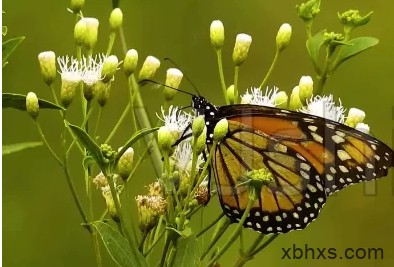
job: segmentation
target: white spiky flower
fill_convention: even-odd
[[[341,123],[344,123],[345,119],[345,115],[346,109],[342,105],[339,98],[339,105],[336,105],[332,95],[324,96],[318,96],[311,97],[310,101],[307,101],[307,106],[302,108],[298,111],[308,114],[313,115]]]
[[[192,115],[181,110],[177,107],[171,105],[167,112],[162,106],[161,111],[161,116],[157,115],[160,120],[163,121],[165,125],[172,134],[176,134],[180,136],[191,123],[192,121],[193,116]]]
[[[101,76],[103,66],[106,59],[106,56],[103,54],[99,54],[94,56],[83,57],[82,62],[83,73],[82,78],[83,81],[86,85],[91,86],[102,80],[102,74]]]
[[[176,148],[174,154],[175,165],[176,165],[180,173],[184,173],[188,176],[191,172],[192,166],[192,147],[190,143],[190,142],[185,141],[187,142],[181,142]],[[197,158],[197,165],[196,163],[197,169],[204,161],[201,153]]]
[[[67,56],[62,56],[57,58],[58,66],[59,64],[60,69],[59,73],[60,73],[62,81],[74,82],[78,82],[81,81],[84,71],[83,69],[76,58]]]
[[[274,89],[269,89],[267,88],[264,93],[260,88],[251,88],[249,94],[249,90],[243,95],[241,97],[241,104],[250,104],[259,105],[263,106],[274,107],[278,105],[275,101],[280,90],[276,87],[272,88]]]

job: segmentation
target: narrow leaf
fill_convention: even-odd
[[[335,70],[340,64],[341,64],[352,57],[372,47],[377,45],[380,41],[376,38],[372,37],[359,37],[348,41],[348,45],[344,46],[343,46],[338,55],[337,61],[336,59],[333,69]]]
[[[124,144],[122,148],[119,152],[115,161],[116,162],[118,161],[120,157],[124,154],[126,150],[130,147],[141,138],[148,134],[149,134],[158,130],[161,127],[154,127],[156,128],[147,129],[143,129],[139,131],[138,131]]]
[[[22,36],[20,37],[18,37],[10,39],[2,43],[2,65],[5,66],[5,63],[10,56],[15,50],[20,43],[26,38]]]
[[[2,155],[7,155],[24,150],[30,148],[34,148],[43,145],[43,143],[41,142],[24,142],[22,143],[17,143],[13,144],[5,145],[2,146]]]
[[[12,108],[24,111],[26,111],[26,95],[18,94],[6,93],[2,93],[2,102],[3,108]],[[64,108],[53,103],[42,99],[39,99],[39,108],[42,109],[50,109],[61,110],[65,110]]]
[[[322,30],[307,40],[306,44],[307,50],[312,60],[315,70],[319,73],[320,71],[318,66],[319,66],[318,62],[320,49],[324,42],[324,37],[323,39],[324,32],[327,30]]]
[[[148,265],[145,259],[140,252],[136,249],[132,250],[128,242],[119,232],[114,229],[109,225],[101,221],[97,221],[92,223],[92,224],[97,230],[102,240],[105,247],[112,258],[117,264],[118,266],[125,267],[131,267],[129,266],[138,267],[147,267]]]
[[[174,261],[173,267],[180,267],[187,266],[189,267],[200,266],[200,262],[199,255],[197,238],[194,236],[190,236],[192,237],[184,238],[180,238],[178,242],[177,251]]]
[[[102,153],[100,148],[90,136],[84,130],[79,127],[75,125],[70,124],[68,125],[77,137],[78,139],[87,150],[94,159],[99,166],[103,169],[105,165],[104,157]]]

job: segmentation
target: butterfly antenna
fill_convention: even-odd
[[[147,82],[148,82],[159,85],[169,88],[170,88],[179,92],[180,92],[193,96],[195,95],[193,94],[183,90],[172,87],[155,81],[147,79],[144,79],[139,82],[140,85],[142,85]]]
[[[183,73],[183,74],[186,79],[196,92],[197,92],[198,96],[202,96],[201,95],[194,83],[193,83],[185,73]],[[172,59],[168,58],[164,58],[164,60],[169,61],[177,68],[180,69],[179,65],[175,63]]]

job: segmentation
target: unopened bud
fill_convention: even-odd
[[[91,50],[93,49],[97,42],[98,31],[99,21],[95,18],[83,18],[79,20],[75,26],[74,31],[74,38],[77,45],[81,45],[85,47],[86,49]]]
[[[39,105],[37,95],[33,92],[29,92],[26,97],[26,109],[30,116],[34,119],[36,119],[39,113]]]
[[[281,91],[277,93],[274,100],[275,107],[285,109],[288,107],[288,97],[286,92],[285,91]]]
[[[235,89],[234,85],[230,85],[227,89],[226,91],[227,97],[230,103],[230,104],[234,104],[236,101]]]
[[[169,88],[170,87],[178,89],[183,77],[183,73],[179,70],[175,68],[171,68],[167,70],[167,72],[166,79],[164,89],[164,97],[166,101],[170,101],[173,100],[174,97],[177,92],[176,90]]]
[[[158,145],[161,151],[168,152],[171,150],[172,142],[172,136],[170,131],[165,125],[158,130]]]
[[[304,20],[306,22],[307,22],[313,19],[320,11],[320,0],[310,0],[306,2],[296,6],[298,12],[298,16]]]
[[[204,130],[205,126],[205,121],[204,116],[201,115],[195,118],[194,119],[192,123],[192,133],[194,137],[199,137],[201,135]]]
[[[115,55],[111,55],[111,56],[106,57],[104,61],[101,73],[102,81],[105,83],[107,83],[112,80],[117,70],[119,62],[118,63],[118,59]]]
[[[348,113],[347,120],[346,118],[345,125],[355,128],[357,124],[358,124],[363,122],[365,118],[365,112],[359,109],[355,108],[351,108]]]
[[[140,81],[153,78],[153,77],[160,66],[160,61],[156,58],[152,56],[148,56],[144,62],[141,69],[139,73],[139,79]]]
[[[74,28],[74,40],[77,46],[81,46],[83,45],[85,41],[85,37],[87,32],[87,24],[85,20],[84,19],[80,19],[76,24]]]
[[[165,200],[160,196],[149,195],[143,196],[140,195],[136,198],[139,218],[139,227],[142,232],[146,232],[150,230],[155,227],[158,222],[160,216],[165,214],[166,206],[167,204]]]
[[[96,97],[98,104],[102,107],[104,107],[106,104],[110,96],[111,84],[111,82],[105,83],[102,81],[97,81],[93,86],[93,92],[94,97]]]
[[[70,105],[74,97],[75,97],[76,91],[80,83],[80,81],[74,80],[62,80],[61,88],[60,93],[60,98],[63,106],[66,108]]]
[[[123,64],[124,71],[127,76],[130,76],[135,70],[137,66],[138,60],[138,53],[135,49],[132,49],[128,50],[124,59]]]
[[[306,100],[310,98],[312,98],[311,97],[313,93],[313,81],[311,77],[309,76],[302,76],[299,82],[299,97],[302,103],[306,103]]]
[[[245,60],[247,58],[250,46],[252,41],[252,37],[250,35],[244,34],[243,33],[237,35],[235,44],[232,57],[235,64],[237,66],[241,65]]]
[[[196,148],[197,154],[198,156],[201,152],[202,153],[206,146],[206,141],[207,129],[205,126],[204,129],[200,136],[199,135],[196,144]]]
[[[289,45],[292,33],[292,29],[290,25],[291,24],[286,23],[284,24],[282,24],[278,31],[277,35],[276,36],[276,44],[278,51],[282,51],[284,49]]]
[[[300,99],[299,94],[299,86],[296,86],[292,91],[290,98],[289,105],[289,109],[293,111],[295,111],[301,108],[303,105]]]
[[[80,12],[84,5],[85,1],[86,0],[71,0],[70,3],[70,7],[69,7],[74,13],[75,14],[79,12]]]
[[[370,12],[366,15],[362,17],[360,14],[359,10],[349,10],[347,11],[342,13],[342,14],[338,12],[338,17],[341,22],[344,26],[346,28],[350,30],[357,27],[362,26],[368,23],[370,20],[373,13],[372,11]]]
[[[56,77],[56,57],[54,52],[52,51],[47,51],[45,52],[41,52],[38,56],[38,58],[40,66],[41,74],[44,80],[47,85],[51,85],[54,81]]]
[[[108,212],[113,220],[117,222],[119,221],[119,216],[117,212],[113,197],[111,193],[111,191],[109,185],[105,187],[100,188],[102,189],[102,194],[105,200],[107,206]],[[116,196],[117,197],[118,197],[117,193]]]
[[[225,119],[221,119],[216,125],[214,129],[213,137],[214,141],[220,141],[225,137],[228,132],[228,123],[227,119],[223,118]]]
[[[219,20],[215,20],[211,23],[210,28],[210,38],[212,46],[217,50],[221,49],[223,47],[224,41],[224,28],[223,23]]]
[[[133,162],[134,152],[133,148],[129,147],[123,154],[120,158],[117,164],[117,168],[119,176],[125,181],[126,181],[130,174],[133,168]],[[120,147],[118,151],[120,151],[121,148]]]
[[[120,8],[117,8],[113,9],[110,15],[109,22],[110,28],[112,31],[116,31],[117,30],[122,26],[123,20],[123,14]]]

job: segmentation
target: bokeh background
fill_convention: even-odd
[[[186,0],[161,1],[157,0],[121,0],[126,38],[128,48],[138,49],[141,59],[151,54],[159,58],[170,57],[177,62],[207,98],[217,105],[223,104],[214,53],[209,40],[209,25],[213,19],[223,20],[226,32],[225,48],[223,52],[225,72],[229,84],[233,75],[231,53],[236,33],[244,32],[254,36],[249,57],[240,70],[240,89],[258,85],[268,69],[274,53],[276,31],[282,23],[287,22],[294,26],[291,44],[282,54],[269,83],[289,92],[298,82],[301,75],[313,75],[313,70],[305,49],[305,31],[303,22],[296,15],[295,5],[301,1],[219,0],[214,1]],[[3,266],[94,266],[95,262],[91,241],[87,232],[80,225],[81,221],[61,170],[45,148],[43,147],[3,157]],[[367,188],[362,184],[349,187],[329,199],[318,219],[304,230],[282,235],[246,266],[333,266],[394,266],[394,174],[392,170],[388,177],[380,180]],[[394,90],[393,86],[394,54],[394,24],[391,20],[394,3],[388,0],[378,1],[355,0],[339,1],[322,0],[322,13],[317,17],[314,29],[342,30],[335,12],[353,8],[360,9],[363,14],[373,9],[374,13],[369,25],[355,31],[355,35],[370,35],[380,39],[379,45],[342,65],[327,84],[326,91],[340,97],[345,107],[358,107],[364,110],[374,135],[392,147],[394,131]],[[27,38],[10,58],[10,63],[3,71],[3,92],[27,93],[34,90],[40,98],[51,99],[50,92],[41,79],[36,56],[42,51],[53,50],[58,55],[75,55],[73,36],[74,17],[66,10],[69,0],[4,0],[3,5],[3,24],[8,26],[9,32],[6,38],[23,35]],[[294,243],[298,247],[308,246],[318,248],[335,248],[339,251],[348,247],[361,248],[375,247],[384,249],[384,260],[282,260],[282,248],[292,247]],[[3,144],[40,140],[35,126],[27,114],[12,110],[3,110]],[[122,112],[128,98],[125,79],[119,71],[108,104],[105,108],[99,130],[101,136],[106,137]],[[107,20],[111,10],[111,0],[86,0],[84,15],[98,18],[100,22],[98,45],[96,51],[105,52],[109,32]],[[125,196],[130,218],[135,219],[134,195],[146,193],[144,186],[156,179],[149,161],[145,161]],[[50,141],[60,151],[61,122],[57,112],[42,111],[39,118]],[[142,93],[153,121],[162,101],[162,93],[148,87]],[[76,153],[72,155],[72,175],[86,207],[80,157]],[[131,136],[131,121],[122,126],[112,145],[116,148]],[[204,212],[207,221],[220,211],[216,197]],[[221,260],[222,266],[230,266],[239,247],[235,246]],[[70,112],[71,122],[80,123],[79,102],[75,101]],[[103,199],[96,191],[95,196],[97,217],[103,209]],[[178,94],[174,104],[185,105],[191,103],[188,96]],[[163,64],[156,80],[163,81],[168,64]],[[119,58],[123,56],[118,38],[113,51]],[[245,241],[251,242],[255,234],[250,230],[245,230]],[[115,265],[102,249],[105,266]],[[192,90],[185,81],[182,88]],[[366,196],[365,190],[375,193]]]

